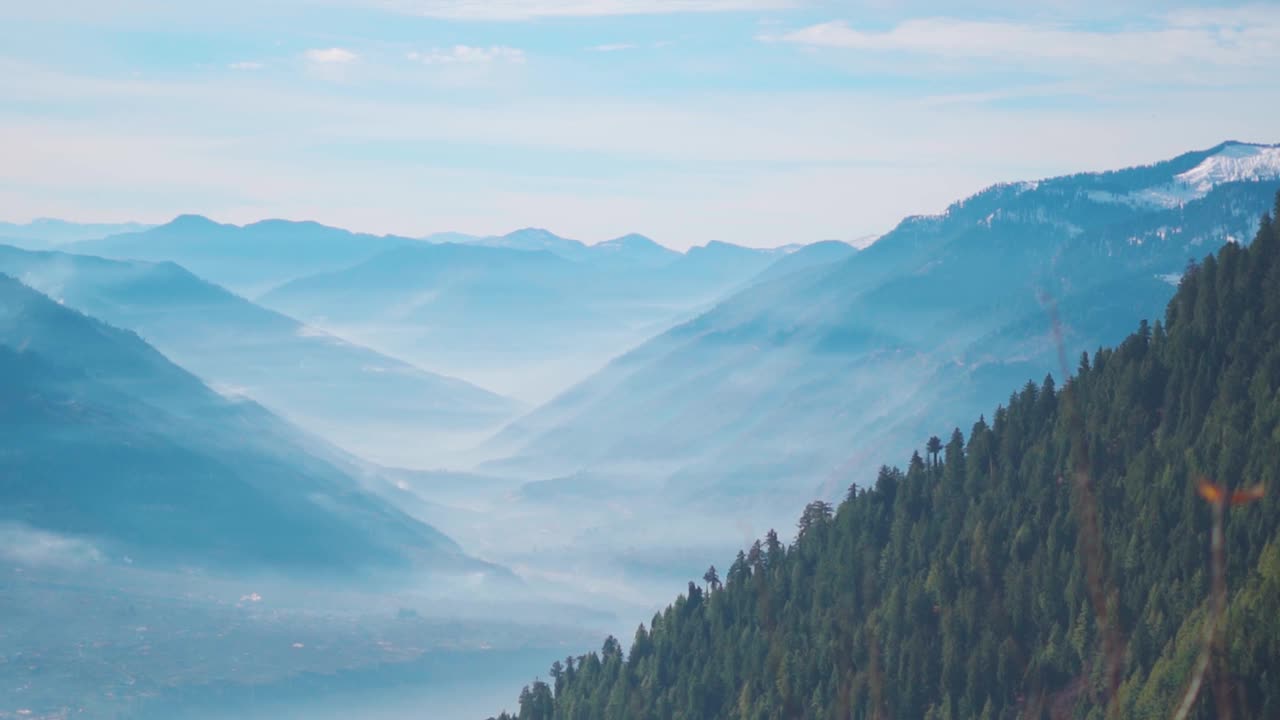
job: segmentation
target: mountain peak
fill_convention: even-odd
[[[649,237],[636,233],[631,233],[598,243],[601,246],[647,247],[664,247]]]
[[[1220,145],[1197,166],[1176,176],[1175,181],[1196,192],[1206,193],[1216,185],[1228,182],[1269,180],[1280,178],[1280,145],[1266,145],[1229,141]]]
[[[566,239],[544,228],[534,227],[525,227],[510,232],[503,236],[506,238],[536,238],[555,239],[562,240]]]
[[[334,229],[312,220],[292,220],[281,218],[266,218],[244,226],[245,228],[276,229],[317,230],[327,230]],[[341,232],[349,232],[344,230]]]
[[[723,253],[728,252],[757,252],[755,249],[719,240],[711,240],[704,245],[693,247],[690,251],[697,251]]]
[[[171,229],[202,229],[206,228],[219,227],[220,224],[203,215],[195,214],[180,214],[168,223],[165,226]]]

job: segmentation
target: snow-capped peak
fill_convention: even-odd
[[[1088,194],[1096,202],[1118,202],[1136,206],[1173,208],[1204,197],[1216,187],[1224,183],[1244,181],[1254,182],[1280,179],[1280,145],[1263,145],[1227,142],[1193,168],[1174,176],[1170,182],[1120,195],[1102,191],[1093,191]]]
[[[1239,143],[1228,143],[1219,152],[1207,158],[1194,168],[1175,177],[1176,182],[1186,188],[1201,193],[1207,193],[1215,186],[1223,183],[1241,181],[1256,181],[1280,178],[1280,146],[1255,145]]]

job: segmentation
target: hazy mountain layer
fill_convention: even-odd
[[[351,267],[290,282],[262,296],[264,304],[439,372],[461,376],[516,398],[540,400],[600,367],[604,362],[738,287],[778,259],[775,253],[716,243],[679,255],[639,236],[629,236],[590,247],[537,230],[469,243],[421,244],[396,248]]]
[[[437,467],[448,460],[444,452],[474,441],[473,434],[491,430],[518,410],[516,403],[459,380],[434,374],[307,326],[197,278],[173,263],[118,261],[52,252],[28,252],[0,246],[0,270],[72,307],[133,331],[223,393],[248,396],[335,444],[381,463]]]
[[[134,335],[70,310],[5,275],[0,277],[0,403],[0,519],[84,542],[95,552],[193,564],[334,568],[415,565],[455,572],[484,570],[485,566],[466,557],[450,539],[365,492],[348,474],[309,452],[309,440],[253,402],[229,400],[211,390]]]
[[[149,229],[153,226],[136,223],[106,223],[84,224],[49,218],[40,218],[27,223],[18,224],[14,223],[0,222],[0,242],[32,249],[51,248],[71,243],[104,237],[115,234],[141,232]]]
[[[389,249],[421,242],[413,239],[355,233],[310,222],[266,220],[243,226],[217,223],[201,216],[186,215],[164,225],[140,232],[127,233],[76,243],[65,248],[71,251],[112,258],[176,262],[200,276],[250,297],[291,279],[347,266]]]

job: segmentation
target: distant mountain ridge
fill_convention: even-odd
[[[643,236],[631,234],[592,245],[560,236],[541,228],[525,228],[499,236],[478,236],[454,232],[435,233],[421,239],[355,232],[314,222],[270,219],[242,225],[220,223],[200,215],[186,214],[160,226],[99,226],[104,230],[115,228],[113,232],[92,233],[87,237],[71,237],[59,249],[117,259],[173,261],[201,276],[253,298],[292,280],[315,274],[345,269],[389,250],[424,244],[463,244],[528,251],[546,251],[575,262],[618,266],[629,264],[648,269],[678,260],[683,255]],[[774,249],[740,249],[767,257],[777,253]],[[13,244],[30,249],[49,249],[48,245]]]
[[[523,400],[541,400],[554,391],[596,369],[608,359],[745,284],[784,255],[715,242],[683,254],[672,251],[643,236],[631,235],[591,246],[557,237],[543,230],[527,230],[496,239],[465,243],[422,243],[391,249],[352,266],[291,281],[262,295],[261,303],[433,370],[462,377]]]
[[[78,223],[52,218],[38,218],[27,223],[16,223],[0,222],[0,241],[29,249],[53,248],[75,242],[104,237],[115,234],[131,232],[142,232],[154,226],[140,223]]]
[[[200,215],[183,215],[166,224],[141,232],[127,233],[74,243],[63,249],[74,252],[119,259],[175,262],[197,274],[249,297],[294,278],[347,266],[387,250],[421,242],[410,238],[355,233],[309,221],[265,220],[241,226],[218,223]]]
[[[644,235],[633,233],[591,244],[563,237],[543,228],[524,228],[499,236],[476,236],[459,233],[439,233],[425,238],[434,243],[457,243],[533,251],[548,251],[569,260],[589,264],[604,263],[619,266],[625,263],[633,267],[651,269],[675,262],[681,257],[703,252],[709,248],[723,250],[727,248],[745,254],[763,256],[776,256],[804,246],[795,244],[772,248],[752,248],[714,240],[700,246],[694,246],[683,252],[676,251]]]

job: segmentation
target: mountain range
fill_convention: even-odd
[[[304,321],[438,372],[459,376],[520,400],[540,401],[617,355],[748,281],[784,255],[714,241],[681,255],[637,234],[589,246],[535,228],[464,243],[421,243],[394,248],[351,266],[290,281],[260,296],[260,302]]]
[[[521,409],[516,403],[459,380],[434,374],[326,333],[258,305],[195,276],[172,262],[119,261],[59,252],[35,252],[0,246],[0,270],[77,310],[138,333],[166,355],[225,394],[248,396],[298,425],[368,459],[387,464],[439,466],[448,462],[447,451],[477,433],[490,432]]]
[[[349,266],[385,250],[421,242],[407,238],[356,233],[311,222],[266,220],[242,226],[219,223],[198,215],[183,215],[166,224],[141,231],[117,234],[73,243],[64,247],[68,251],[117,259],[175,262],[199,276],[249,297],[295,278]]]
[[[941,215],[909,218],[861,252],[766,278],[616,359],[599,372],[509,426],[488,447],[499,459],[483,469],[539,479],[585,473],[634,489],[638,483],[682,502],[721,503],[725,498],[800,497],[839,492],[850,469],[912,447],[928,427],[960,421],[982,411],[996,394],[1060,368],[1059,337],[1068,357],[1117,340],[1140,319],[1158,314],[1190,259],[1250,236],[1280,183],[1280,152],[1276,147],[1231,142],[1149,166],[995,186],[951,206]]]
[[[76,223],[50,218],[40,218],[30,222],[21,224],[0,222],[0,243],[31,249],[45,249],[118,234],[141,232],[149,229],[153,226],[137,223],[106,223],[86,224]]]

